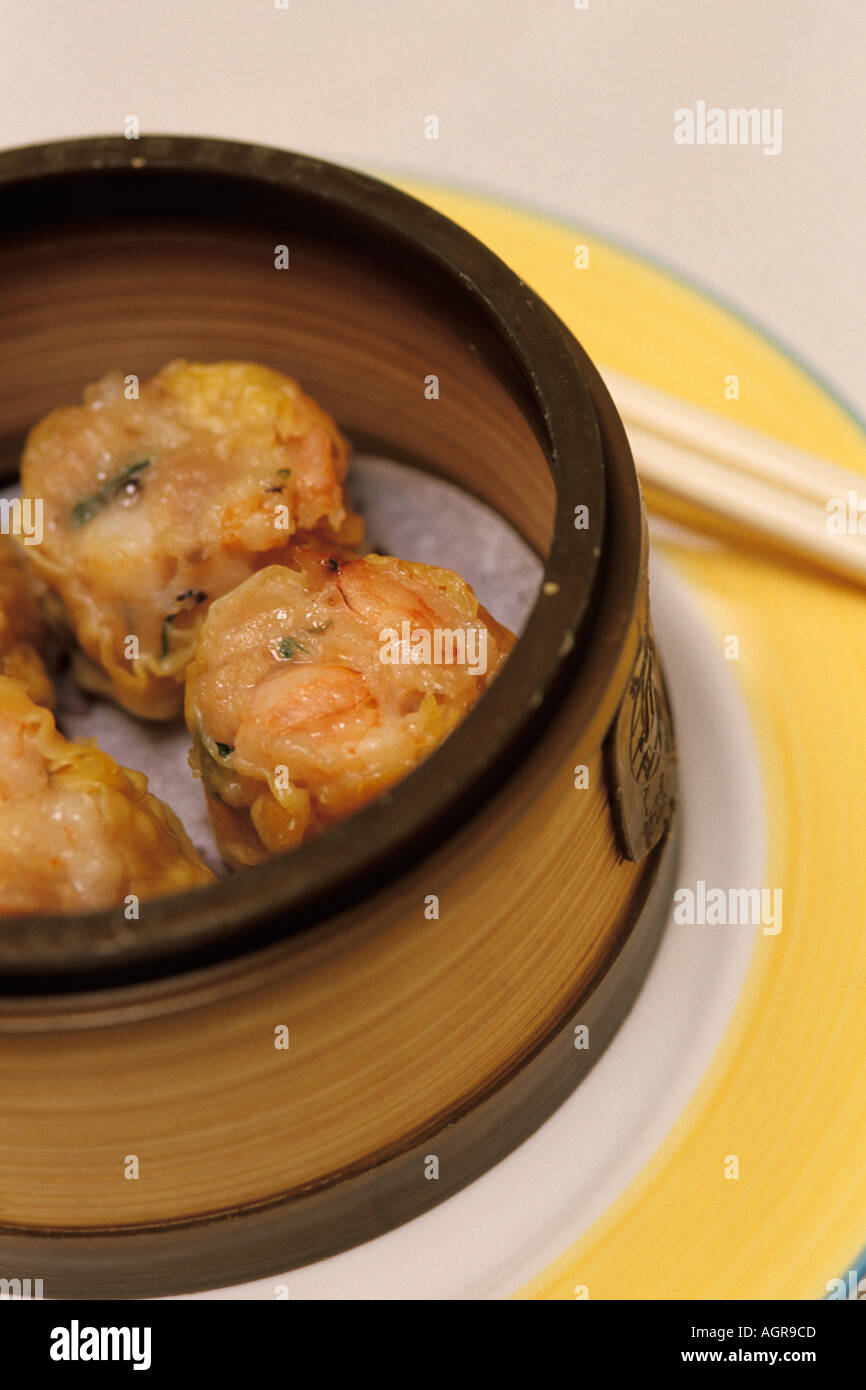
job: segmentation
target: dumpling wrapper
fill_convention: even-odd
[[[284,553],[298,538],[314,535],[327,544],[354,545],[362,539],[362,522],[348,510],[342,486],[348,466],[349,446],[330,417],[289,378],[268,368],[239,362],[203,364],[174,361],[140,386],[133,400],[121,372],[112,372],[84,392],[84,405],[57,409],[35,426],[28,439],[21,464],[23,497],[43,502],[43,539],[30,558],[56,599],[66,627],[78,646],[73,670],[83,688],[107,695],[140,718],[174,718],[182,709],[184,673],[208,604]]]
[[[51,644],[40,606],[39,586],[24,557],[11,539],[4,535],[0,539],[0,674],[22,681],[35,702],[54,709],[55,693],[42,653]]]
[[[0,675],[0,916],[98,910],[122,904],[130,894],[143,901],[217,881],[197,854],[175,814],[147,790],[147,779],[142,773],[124,768],[91,743],[69,742],[56,728],[52,712],[34,702],[20,681]]]
[[[188,670],[185,715],[193,738],[192,767],[204,781],[212,827],[223,858],[232,867],[255,863],[287,849],[364,806],[415,768],[459,723],[489,685],[513,645],[514,637],[480,606],[470,586],[452,571],[378,555],[349,559],[318,552],[296,550],[291,565],[267,567],[213,605],[202,628],[197,652]],[[436,660],[437,633],[442,657],[458,655],[462,643],[467,661]]]

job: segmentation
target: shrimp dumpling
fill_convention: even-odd
[[[22,681],[34,702],[53,709],[55,701],[54,689],[42,654],[50,644],[40,605],[37,582],[24,557],[8,537],[0,535],[0,674]]]
[[[24,496],[44,501],[44,538],[31,559],[62,605],[65,623],[77,645],[73,670],[83,687],[108,695],[137,716],[170,719],[182,711],[184,673],[209,604],[306,537],[348,547],[360,541],[363,524],[348,509],[342,486],[348,464],[348,445],[331,418],[289,378],[266,367],[236,362],[201,364],[177,360],[131,391],[121,372],[112,372],[85,390],[82,405],[57,409],[37,424],[28,438],[21,467]]]
[[[0,916],[99,910],[121,904],[130,893],[145,899],[184,891],[216,880],[201,860],[173,812],[148,791],[144,774],[123,768],[91,743],[70,742],[56,729],[52,712],[35,703],[19,680],[0,675]]]
[[[405,776],[453,730],[490,683],[513,645],[514,637],[480,606],[470,587],[452,571],[380,555],[350,558],[298,549],[291,564],[266,567],[213,605],[203,626],[196,655],[188,668],[185,713],[193,739],[192,768],[204,781],[212,825],[222,856],[233,867],[256,863],[288,848],[357,810]]]

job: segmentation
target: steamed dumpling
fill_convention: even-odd
[[[57,731],[51,711],[34,703],[20,681],[0,675],[0,916],[96,910],[122,904],[130,893],[142,900],[179,892],[216,881],[191,844],[175,814],[148,791],[144,774],[124,768],[92,744],[70,742]]]
[[[362,522],[349,512],[342,486],[348,463],[348,446],[331,418],[289,378],[265,367],[233,362],[202,364],[174,361],[141,386],[134,400],[121,372],[112,372],[84,392],[84,404],[55,410],[32,429],[21,465],[24,496],[44,499],[44,540],[33,549],[32,564],[61,601],[66,623],[77,644],[74,670],[82,686],[107,694],[136,715],[157,719],[173,718],[182,708],[184,673],[209,604],[262,567],[282,557],[299,538],[313,536],[328,544],[351,545],[361,540]]]
[[[378,555],[350,559],[298,549],[291,565],[265,568],[213,605],[203,626],[197,651],[188,671],[185,713],[194,742],[191,764],[204,781],[213,828],[223,857],[234,867],[263,860],[352,813],[405,776],[455,728],[493,679],[515,640],[478,603],[470,587],[452,571]]]
[[[53,685],[42,656],[50,642],[42,615],[34,576],[25,559],[8,536],[0,536],[0,674],[22,681],[35,702],[53,709],[55,700]]]

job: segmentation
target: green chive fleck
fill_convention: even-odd
[[[114,496],[139,473],[149,466],[151,460],[147,458],[133,463],[105,482],[100,488],[77,503],[72,510],[72,525],[77,528],[88,522],[109,504]]]
[[[177,614],[175,613],[167,616],[164,621],[162,626],[161,643],[161,656],[164,660],[169,654],[169,628]]]
[[[307,649],[295,639],[290,637],[285,637],[280,640],[277,648],[277,652],[281,659],[288,660],[292,658],[297,650],[305,654],[309,654]]]
[[[230,745],[225,743],[217,742],[216,745],[218,752],[221,758],[227,758],[234,750],[234,745]]]

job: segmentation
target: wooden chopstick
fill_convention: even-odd
[[[862,496],[866,515],[866,477],[681,401],[613,371],[601,370],[624,422],[641,480],[648,487],[651,508],[656,494],[695,506],[711,530],[714,518],[768,540],[779,549],[866,584],[866,534],[828,530],[828,502],[833,500],[856,517],[859,500]]]

